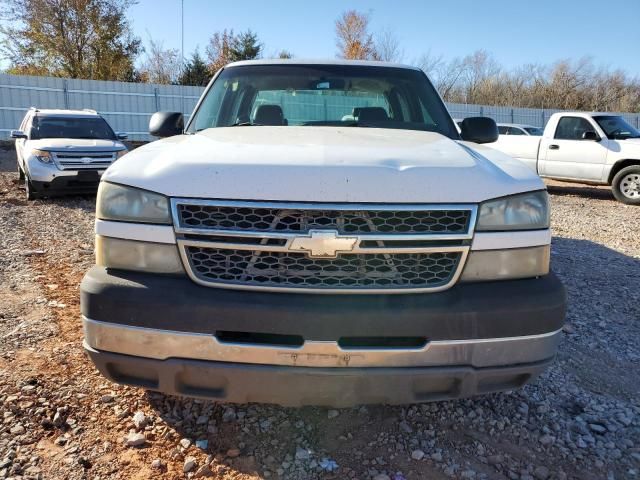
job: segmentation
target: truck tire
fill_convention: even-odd
[[[612,184],[612,191],[615,198],[620,202],[631,205],[640,205],[640,165],[631,165],[620,170],[613,179]]]

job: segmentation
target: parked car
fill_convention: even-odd
[[[549,197],[540,178],[525,165],[481,144],[497,139],[497,125],[489,118],[467,118],[461,122],[462,139],[434,87],[419,68],[377,62],[264,60],[234,63],[223,68],[209,84],[185,129],[181,113],[157,112],[150,121],[150,133],[167,138],[142,146],[111,166],[102,177],[97,198],[96,263],[80,284],[85,349],[101,373],[112,381],[170,393],[231,402],[262,402],[286,405],[351,405],[365,403],[401,404],[462,397],[521,387],[542,372],[554,359],[565,315],[565,291],[550,269]]]
[[[529,136],[542,136],[544,129],[542,128],[529,125],[520,124],[498,123],[498,130],[500,135],[506,135]]]
[[[116,134],[105,120],[95,110],[59,110],[30,108],[26,114],[18,130],[13,130],[10,135],[15,140],[18,173],[25,186],[27,198],[31,200],[39,197],[75,193],[95,193],[101,176],[108,166],[128,152],[122,141],[128,137],[124,134]]]
[[[617,200],[627,204],[640,205],[640,132],[626,122],[621,116],[603,113],[564,112],[552,115],[544,130],[543,137],[508,136],[500,135],[499,139],[490,146],[522,161],[541,176],[560,180],[611,186],[613,194]]]

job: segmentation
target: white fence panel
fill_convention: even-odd
[[[91,108],[101,113],[116,131],[128,133],[132,140],[150,140],[154,138],[147,134],[149,117],[156,111],[182,111],[188,118],[204,88],[198,87],[70,79],[0,74],[0,139],[7,139],[11,130],[18,127],[27,109],[32,106],[40,108],[71,108],[76,109]],[[561,110],[489,106],[448,103],[447,107],[454,118],[459,119],[471,116],[486,116],[503,123],[520,123],[543,127],[552,114]],[[640,114],[622,114],[634,127],[640,127]]]

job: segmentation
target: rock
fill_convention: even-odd
[[[425,455],[424,451],[420,450],[415,450],[411,453],[411,457],[414,461],[415,460],[419,461],[423,459]]]
[[[189,457],[186,457],[183,466],[183,472],[186,473],[190,472],[196,465],[196,458],[191,456],[187,456]]]
[[[339,414],[338,410],[332,409],[327,412],[327,418],[330,419],[336,418]]]
[[[146,442],[146,436],[142,433],[131,432],[126,436],[125,441],[126,446],[133,447],[143,446]]]
[[[608,429],[604,426],[600,424],[595,423],[591,423],[590,425],[589,423],[589,429],[594,432],[601,434],[605,433],[607,430]]]
[[[466,470],[462,472],[461,471],[460,477],[463,479],[471,479],[475,478],[477,474],[476,473],[474,470]]]
[[[504,458],[502,455],[498,454],[499,455],[491,455],[487,457],[487,460],[489,464],[494,465],[500,465],[504,462]]]
[[[556,438],[550,435],[546,434],[540,437],[539,440],[542,445],[547,446],[553,443],[554,443],[555,439]]]
[[[295,458],[299,460],[306,460],[310,459],[311,455],[311,453],[309,450],[301,448],[302,447],[296,447]]]
[[[196,471],[194,477],[197,478],[209,478],[214,476],[214,472],[210,469],[209,465],[205,464]]]
[[[182,448],[186,450],[187,449],[191,446],[192,442],[192,440],[187,438],[182,438],[179,443]]]
[[[413,432],[413,430],[409,424],[405,421],[401,421],[399,424],[399,427],[401,431],[408,434]]]
[[[443,457],[441,453],[437,452],[436,452],[432,454],[431,455],[431,460],[432,458],[435,462],[439,462],[438,463],[443,461]]]
[[[547,480],[550,474],[549,470],[547,467],[543,466],[540,466],[536,467],[533,473],[535,478],[539,480]]]
[[[208,440],[204,439],[200,439],[202,440],[197,440],[195,443],[197,448],[201,449],[202,450],[206,450],[208,447]]]
[[[162,469],[164,466],[163,462],[159,459],[154,459],[151,464],[151,467],[155,469]]]
[[[375,475],[372,480],[391,480],[389,476],[383,473],[382,473]]]
[[[565,323],[562,329],[564,333],[570,334],[570,335],[575,333],[575,329],[571,324],[567,323]]]
[[[141,429],[147,424],[147,419],[145,415],[142,411],[137,411],[133,416],[132,420],[136,429],[140,430]]]
[[[229,449],[226,453],[226,456],[230,458],[235,458],[239,456],[240,456],[241,452],[240,449],[236,448],[231,448],[233,449]]]
[[[26,430],[25,429],[21,424],[17,424],[17,425],[13,427],[10,429],[10,433],[13,435],[19,435],[24,434]]]
[[[106,394],[100,397],[100,402],[105,403],[112,403],[115,399],[114,395]]]
[[[59,427],[61,427],[66,423],[64,418],[61,412],[57,411],[53,418],[53,422],[54,426]]]
[[[197,426],[198,425],[204,425],[208,423],[209,421],[209,417],[206,415],[199,415],[196,421]]]
[[[224,410],[222,417],[223,422],[227,423],[232,422],[236,420],[236,413],[235,409],[229,407]]]

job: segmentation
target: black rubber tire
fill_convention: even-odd
[[[621,184],[623,179],[628,175],[632,173],[640,175],[640,165],[631,165],[620,170],[614,177],[612,183],[612,192],[617,201],[630,205],[640,205],[640,196],[636,198],[630,198],[624,195],[621,190],[622,186]]]
[[[19,181],[22,182],[25,180],[25,175],[19,163],[17,163],[17,168],[19,177]]]
[[[28,177],[25,176],[24,182],[26,193],[26,197],[28,201],[34,200],[38,198],[39,198],[39,193],[35,192],[32,184]]]

